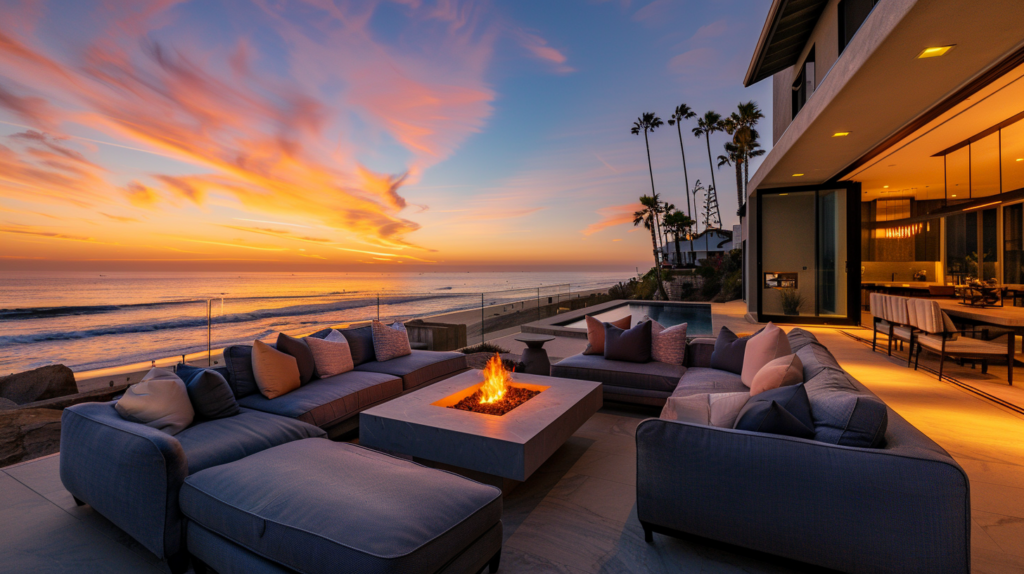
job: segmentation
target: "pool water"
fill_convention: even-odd
[[[688,323],[687,336],[712,336],[711,306],[707,304],[677,305],[666,305],[655,303],[626,303],[609,309],[592,316],[603,322],[615,321],[626,316],[632,316],[631,325],[635,325],[647,317],[666,327],[672,326],[683,323]],[[586,328],[585,318],[581,318],[559,325],[570,328]]]

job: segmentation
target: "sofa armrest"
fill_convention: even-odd
[[[65,409],[62,415],[60,454],[60,477],[66,489],[76,498],[91,505],[97,512],[131,535],[146,548],[161,558],[173,556],[182,549],[183,523],[178,506],[179,489],[188,473],[186,456],[178,440],[166,433],[148,426],[124,420],[118,415],[111,402],[79,404]]]
[[[713,353],[716,339],[710,338],[696,338],[688,342],[687,347],[685,361],[685,365],[689,368],[697,367],[702,368],[710,368],[711,364],[711,354]]]
[[[899,571],[904,572],[970,573],[970,502],[968,477],[953,460],[934,453],[846,447],[802,439],[650,418],[637,427],[637,515],[648,529],[689,533],[847,572]]]

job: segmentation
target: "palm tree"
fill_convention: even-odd
[[[659,292],[664,300],[668,300],[662,279],[657,236],[657,220],[661,207],[660,201],[655,197],[645,195],[640,197],[640,202],[644,209],[634,212],[634,226],[642,225],[651,232],[652,245],[655,262],[655,269]]]
[[[745,200],[746,192],[746,183],[749,179],[749,158],[765,154],[764,150],[754,153],[760,146],[758,142],[759,135],[755,128],[759,120],[765,117],[757,104],[751,100],[747,102],[738,104],[737,110],[731,114],[728,123],[728,133],[733,136],[733,143],[737,145],[741,154],[744,167],[744,188],[740,197]],[[742,208],[743,200],[738,207]]]
[[[676,211],[676,207],[668,202],[664,202],[661,209],[662,219],[661,231],[662,233],[662,245],[667,247],[668,241],[668,235],[670,231],[667,226],[667,218],[672,212]]]
[[[752,130],[754,138],[747,146],[746,156],[746,160],[744,163],[744,193],[746,193],[747,185],[749,181],[749,166],[751,158],[757,157],[765,155],[766,150],[762,149],[757,139],[757,132]]]
[[[721,115],[713,111],[707,111],[702,118],[698,118],[697,127],[691,130],[696,137],[705,136],[711,171],[712,185],[708,192],[710,196],[710,189],[718,190],[715,183],[714,172],[715,168],[710,148],[710,135],[714,133],[724,131],[725,126],[723,121]]]
[[[691,119],[697,116],[687,104],[683,103],[676,107],[675,111],[668,121],[669,126],[675,125],[677,128],[684,170],[684,180],[687,202],[687,216],[693,216],[693,210],[690,206],[690,188],[688,182],[688,176],[683,143],[681,132],[681,127],[683,120]]]
[[[648,113],[644,112],[634,123],[631,129],[632,135],[638,135],[642,131],[644,136],[652,188],[652,197],[656,200],[660,200],[655,190],[653,175],[653,171],[649,147],[648,132],[651,132],[663,125],[662,120],[654,113]],[[654,223],[655,227],[655,233],[660,236],[658,219],[656,214]]]
[[[666,227],[671,230],[674,236],[674,241],[678,264],[682,264],[680,244],[680,236],[688,233],[688,229],[693,225],[694,221],[686,214],[680,211],[673,211],[666,214],[664,219]]]
[[[724,148],[727,155],[718,155],[718,167],[725,165],[730,165],[735,167],[736,183],[737,188],[738,204],[737,215],[741,214],[741,210],[743,203],[744,186],[743,177],[743,168],[746,162],[744,155],[744,146],[731,142],[726,142]]]

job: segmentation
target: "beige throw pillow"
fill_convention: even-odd
[[[599,320],[587,315],[585,319],[587,330],[588,347],[581,353],[587,355],[591,354],[603,355],[605,338],[604,323]],[[628,316],[610,322],[610,324],[621,329],[626,330],[630,328],[632,316]]]
[[[652,357],[654,361],[675,365],[682,365],[685,358],[687,328],[688,324],[684,323],[666,328],[656,321],[652,320]]]
[[[301,378],[296,359],[292,356],[277,350],[258,340],[253,343],[252,358],[252,364],[255,381],[260,391],[267,399],[273,399],[300,387]]]
[[[749,339],[746,344],[741,375],[741,382],[749,388],[754,378],[759,370],[770,362],[777,358],[792,354],[791,346],[785,332],[770,321],[763,330]]]
[[[322,379],[353,370],[354,364],[350,348],[347,340],[338,330],[333,330],[323,339],[312,337],[306,338],[305,341],[312,353],[317,372]]]
[[[710,415],[710,425],[722,428],[734,428],[736,420],[740,412],[747,402],[751,393],[741,392],[734,392],[732,393],[717,393],[708,395]]]
[[[793,385],[803,382],[803,363],[797,355],[792,354],[772,360],[758,371],[751,383],[749,396],[754,396],[762,392],[785,386]]]
[[[372,338],[375,356],[377,361],[385,361],[412,354],[407,332],[402,324],[396,323],[401,329],[395,327],[395,325],[388,326],[378,321],[373,321],[371,325]]]
[[[155,367],[147,373],[140,382],[129,387],[124,394],[115,404],[115,409],[122,418],[149,426],[172,435],[179,433],[191,424],[195,415],[185,384],[179,377],[169,370]]]

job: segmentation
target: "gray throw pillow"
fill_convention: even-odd
[[[193,421],[195,414],[183,381],[175,374],[169,370],[161,368],[152,368],[141,381],[127,388],[123,396],[117,400],[114,406],[119,415],[125,420],[146,425],[172,435],[179,433],[190,425]]]
[[[716,341],[710,364],[711,368],[741,374],[742,370],[745,348],[749,337],[740,338],[724,325],[720,331]]]
[[[235,397],[239,399],[252,394],[259,392],[252,366],[252,345],[233,345],[224,348],[223,355],[228,373],[227,380]]]
[[[354,329],[346,329],[340,331],[348,341],[353,361],[354,366],[376,360],[373,342],[373,338],[371,326],[367,326]]]
[[[312,380],[316,374],[315,363],[313,354],[305,341],[290,336],[284,333],[280,333],[276,343],[276,348],[280,351],[292,356],[296,359],[300,374],[300,384],[305,384]]]
[[[605,359],[639,363],[651,362],[652,323],[646,320],[627,330],[621,329],[609,323],[604,323],[605,338],[604,345],[604,355]]]
[[[184,382],[191,403],[197,417],[204,419],[217,419],[235,415],[240,412],[237,402],[225,378],[215,370],[194,367],[181,364],[176,368],[176,373]]]

